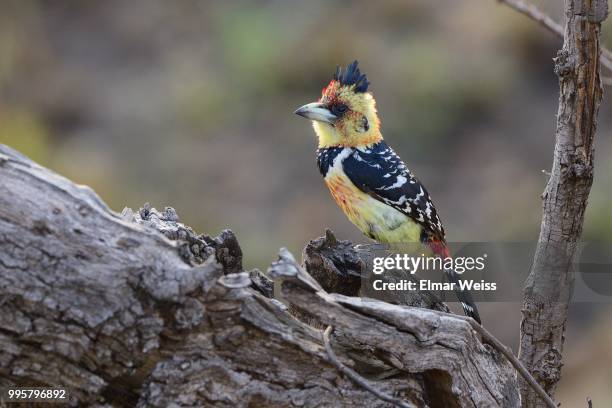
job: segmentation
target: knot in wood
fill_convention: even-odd
[[[574,62],[571,57],[570,53],[567,50],[563,49],[557,52],[557,56],[553,59],[554,65],[554,71],[557,76],[562,77],[566,76],[574,70],[575,66]]]
[[[533,369],[534,377],[543,385],[545,389],[557,383],[560,379],[561,369],[563,365],[562,362],[562,355],[555,349],[551,349],[538,361]]]
[[[569,167],[570,175],[573,178],[580,179],[592,177],[593,169],[592,163],[586,161],[582,154],[575,154],[571,162],[571,166]]]
[[[591,166],[581,162],[577,162],[579,163],[574,163],[572,167],[572,175],[576,178],[586,178],[590,177],[592,173],[592,169]]]

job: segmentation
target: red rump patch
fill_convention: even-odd
[[[428,245],[431,249],[435,255],[445,258],[451,257],[451,254],[449,249],[444,241],[437,238],[431,238],[428,244]]]

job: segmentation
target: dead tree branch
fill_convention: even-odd
[[[347,378],[329,359],[320,331],[299,321],[278,300],[270,299],[271,281],[259,271],[243,272],[240,246],[229,230],[214,238],[198,235],[181,223],[172,208],[160,212],[147,207],[119,215],[111,212],[92,190],[74,184],[0,144],[0,356],[0,386],[52,386],[68,388],[71,406],[91,405],[157,407],[176,405],[235,407],[260,406],[355,406],[386,407],[390,405]],[[472,407],[491,406],[516,407],[520,406],[516,373],[500,352],[487,344],[465,319],[441,312],[328,293],[322,286],[299,266],[287,251],[283,251],[268,273],[281,282],[282,299],[294,309],[308,312],[324,325],[334,326],[334,353],[340,361],[383,393],[412,405]]]
[[[600,75],[600,36],[601,24],[608,15],[607,0],[566,0],[565,5],[566,22],[564,32],[564,43],[555,60],[555,71],[559,77],[560,92],[556,131],[556,139],[552,169],[543,197],[543,215],[539,239],[530,274],[525,284],[521,326],[520,359],[543,387],[549,395],[553,395],[560,376],[564,338],[568,309],[571,299],[574,277],[573,267],[577,244],[580,240],[587,201],[593,179],[593,148],[597,125],[597,116],[602,97],[602,89]],[[523,407],[541,407],[542,403],[538,396],[526,382],[522,380],[521,387]],[[501,1],[514,6],[522,2],[515,1]],[[531,8],[524,12],[531,16],[536,12]]]

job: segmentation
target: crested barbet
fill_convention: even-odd
[[[318,139],[317,161],[319,169],[332,196],[352,223],[370,238],[383,244],[420,244],[428,248],[434,256],[449,258],[450,254],[445,238],[445,232],[435,207],[426,189],[412,174],[397,154],[383,140],[374,97],[368,90],[369,83],[365,74],[360,73],[356,60],[344,70],[338,67],[330,83],[323,89],[321,98],[316,102],[307,104],[296,110],[296,114],[311,120]],[[455,283],[456,293],[465,313],[480,323],[478,311],[469,293],[458,288],[459,276],[453,269],[444,269],[449,281]]]

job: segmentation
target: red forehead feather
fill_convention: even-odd
[[[337,80],[332,80],[322,91],[322,98],[326,97],[331,100],[336,98],[336,93],[338,82]]]

